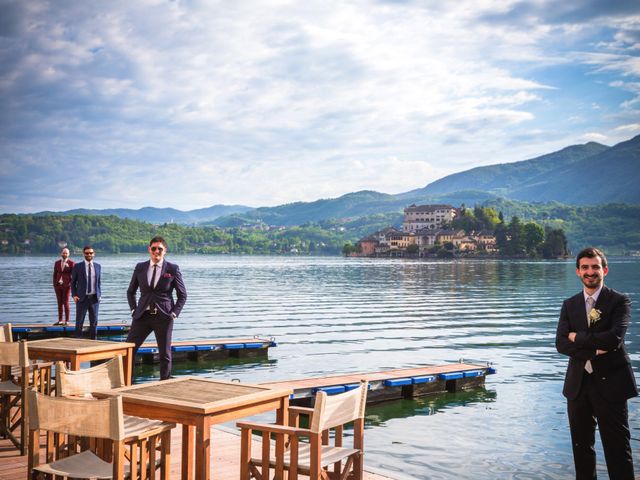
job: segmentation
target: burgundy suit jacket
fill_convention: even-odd
[[[53,277],[52,281],[54,287],[62,286],[68,288],[70,287],[71,281],[71,275],[73,267],[76,263],[72,260],[68,258],[66,266],[62,271],[62,260],[58,259],[54,264]],[[62,285],[58,284],[60,279],[62,279]]]

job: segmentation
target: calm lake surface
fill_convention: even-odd
[[[318,257],[168,256],[169,260],[180,264],[190,297],[175,326],[174,340],[238,336],[275,337],[279,347],[270,349],[269,359],[174,365],[174,374],[188,373],[225,379],[259,382],[361,371],[408,367],[457,361],[492,362],[498,373],[487,378],[486,389],[408,401],[398,401],[367,408],[366,466],[400,479],[570,479],[574,473],[562,386],[567,359],[554,351],[555,330],[562,300],[580,289],[573,262],[481,261],[433,262],[401,260]],[[56,322],[56,303],[50,280],[54,257],[28,256],[24,257],[0,257],[0,322]],[[100,310],[100,321],[130,321],[125,292],[135,263],[146,258],[139,255],[98,256],[95,260],[103,266],[103,298]],[[640,368],[640,259],[611,259],[607,285],[629,294],[633,303],[632,323],[626,338],[638,380]],[[629,404],[636,474],[640,474],[640,401],[634,398]],[[598,442],[599,476],[607,479],[601,447]],[[141,381],[159,373],[139,368],[136,374]]]

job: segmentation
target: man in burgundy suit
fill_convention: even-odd
[[[126,341],[135,343],[135,352],[153,330],[157,342],[160,360],[160,380],[170,379],[172,364],[171,339],[174,320],[179,316],[187,298],[187,292],[178,265],[169,262],[164,259],[167,249],[167,244],[162,237],[157,236],[151,239],[148,249],[150,260],[139,263],[135,267],[127,293],[127,299],[131,310],[132,320],[131,328]],[[136,291],[140,289],[140,297],[136,300]],[[177,298],[174,302],[173,294],[174,290]]]
[[[69,258],[69,248],[63,248],[60,253],[61,258],[54,263],[53,276],[53,286],[57,297],[58,313],[58,322],[54,325],[69,325],[70,315],[69,299],[71,287],[71,274],[75,262]],[[63,310],[64,312],[64,321],[63,318]]]
[[[581,251],[576,258],[576,273],[583,285],[583,290],[563,302],[556,334],[556,347],[559,353],[570,356],[563,389],[567,402],[576,476],[577,480],[596,479],[595,429],[597,423],[604,452],[609,478],[613,480],[634,480],[634,471],[628,420],[627,399],[638,395],[634,374],[629,356],[625,349],[625,336],[630,320],[630,300],[627,296],[605,286],[604,279],[608,272],[607,259],[600,250],[590,247]]]

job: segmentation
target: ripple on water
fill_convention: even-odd
[[[401,400],[367,408],[366,464],[398,478],[425,479],[564,479],[572,477],[572,461],[564,401],[561,390],[567,360],[555,352],[554,337],[561,301],[579,289],[572,262],[444,262],[298,257],[169,256],[181,266],[190,298],[175,326],[174,339],[259,336],[276,338],[279,347],[271,349],[268,359],[244,359],[176,364],[175,375],[191,374],[255,382],[442,363],[464,359],[479,362],[492,361],[499,374],[488,377],[485,389],[408,401]],[[0,309],[6,322],[54,323],[56,306],[49,273],[54,257],[0,257]],[[130,320],[125,294],[134,264],[144,258],[136,255],[106,256],[99,253],[96,260],[103,265],[103,297],[100,309],[101,322]],[[630,294],[633,302],[633,320],[626,338],[636,372],[640,366],[639,260],[610,261],[609,284]],[[640,472],[640,401],[634,398],[629,404],[634,460]],[[140,380],[158,378],[158,366],[145,366],[135,370]]]

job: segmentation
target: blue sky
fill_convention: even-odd
[[[565,0],[283,1],[170,1],[0,0],[0,212],[155,206],[186,210],[220,204],[265,206],[335,197],[364,188],[394,194],[421,187],[448,174],[478,166],[522,160],[588,141],[612,145],[640,134],[640,3],[635,0]]]

